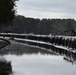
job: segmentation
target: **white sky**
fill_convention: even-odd
[[[19,0],[17,3],[17,14],[22,15],[26,16],[25,17],[40,18],[66,18],[64,19],[69,18],[76,19],[76,0]]]

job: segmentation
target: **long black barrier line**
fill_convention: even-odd
[[[45,36],[39,35],[40,36],[36,35],[31,35],[27,34],[23,35],[19,34],[0,34],[0,36],[7,37],[20,38],[33,40],[46,42],[57,45],[62,46],[69,48],[72,48],[74,51],[76,48],[76,38],[71,38],[73,37],[69,38],[71,37],[65,38],[65,36],[53,36],[43,35]]]

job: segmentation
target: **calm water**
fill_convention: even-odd
[[[64,60],[62,56],[55,55],[51,53],[49,53],[49,52],[38,48],[30,47],[29,47],[25,45],[20,44],[13,42],[12,43],[12,44],[4,49],[3,50],[0,55],[0,58],[2,58],[8,61],[11,61],[12,69],[14,75],[76,75],[76,64],[73,64]]]

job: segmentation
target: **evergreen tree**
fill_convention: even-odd
[[[15,13],[16,9],[15,11],[15,6],[16,6],[15,2],[19,0],[0,0],[0,26],[1,24],[5,24],[9,23],[14,19]]]

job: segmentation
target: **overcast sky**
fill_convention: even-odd
[[[19,0],[17,3],[17,14],[24,15],[25,17],[40,18],[66,18],[64,19],[68,18],[70,18],[74,19],[72,18],[76,19],[76,0]]]

